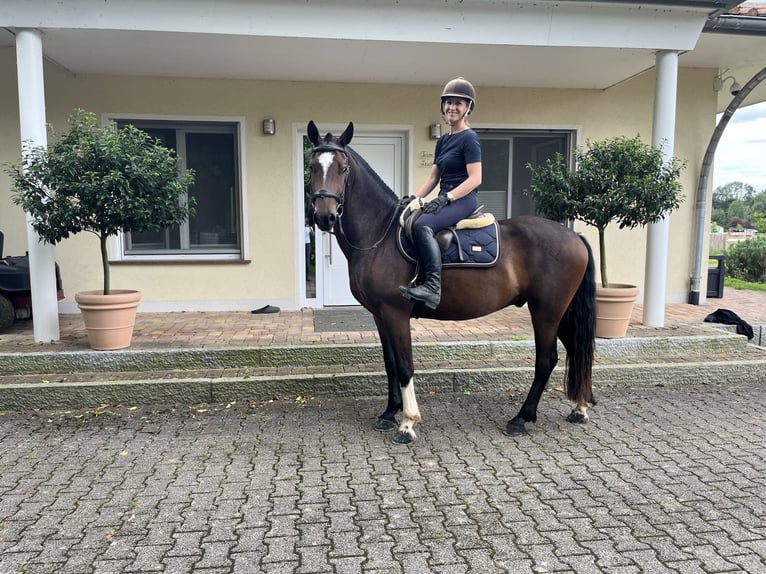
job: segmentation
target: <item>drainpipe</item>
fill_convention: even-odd
[[[723,113],[712,135],[703,159],[696,192],[696,231],[694,249],[694,267],[691,277],[688,304],[700,305],[700,287],[703,264],[703,250],[705,233],[707,229],[706,220],[707,191],[709,174],[712,166],[716,149],[723,132],[732,116],[744,100],[766,77],[766,66],[747,82],[729,104]]]

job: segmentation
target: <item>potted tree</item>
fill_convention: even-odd
[[[577,148],[575,152],[575,168],[571,169],[561,153],[537,167],[527,166],[532,170],[530,186],[527,191],[541,213],[557,221],[580,220],[596,228],[598,233],[601,286],[597,286],[597,316],[596,335],[600,337],[620,337],[625,335],[638,288],[631,285],[612,283],[608,280],[605,229],[612,222],[617,222],[620,228],[633,228],[657,222],[668,212],[678,208],[682,197],[679,176],[684,164],[675,158],[668,162],[664,161],[661,149],[646,144],[636,138],[616,137],[587,144],[585,149]],[[605,308],[607,298],[627,304],[627,310],[613,312]]]
[[[191,170],[181,173],[175,153],[144,132],[130,125],[118,129],[115,125],[99,126],[95,114],[76,108],[69,118],[68,130],[59,134],[52,132],[53,144],[26,149],[19,164],[7,166],[7,172],[12,178],[13,201],[31,215],[31,225],[44,241],[54,244],[84,230],[93,233],[99,238],[103,273],[103,286],[100,290],[77,293],[75,298],[82,312],[91,346],[101,350],[125,348],[130,345],[140,293],[136,291],[111,288],[106,238],[119,232],[137,232],[160,229],[181,223],[193,213],[193,198],[185,199],[194,177]],[[114,313],[128,314],[112,323],[109,317]]]

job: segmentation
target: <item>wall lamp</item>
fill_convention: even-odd
[[[732,84],[729,90],[732,96],[735,96],[741,91],[742,87],[736,80],[736,78],[732,75],[724,76],[728,69],[720,73],[714,80],[714,91],[717,92],[721,90],[724,86],[725,82],[732,79]]]
[[[263,135],[275,135],[276,131],[276,126],[274,118],[268,118],[263,120],[262,125],[262,131]]]
[[[441,129],[441,124],[437,123],[429,126],[429,135],[431,140],[437,140],[442,136]]]

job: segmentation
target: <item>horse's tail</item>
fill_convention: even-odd
[[[595,404],[592,391],[592,367],[594,358],[595,340],[595,268],[592,250],[588,242],[584,237],[580,237],[587,249],[588,259],[585,273],[574,297],[559,327],[559,334],[567,350],[566,366],[567,374],[567,398],[577,404],[588,402]]]

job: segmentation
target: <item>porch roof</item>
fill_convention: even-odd
[[[362,3],[351,0],[275,0],[214,2],[157,2],[153,0],[116,0],[96,5],[86,0],[62,0],[52,5],[41,0],[6,0],[0,7],[0,46],[14,46],[14,29],[27,27],[42,30],[44,56],[75,75],[120,75],[439,85],[455,75],[467,75],[478,86],[547,88],[606,89],[654,68],[656,50],[679,50],[681,66],[726,69],[742,83],[763,67],[766,57],[766,42],[752,31],[735,26],[710,26],[730,17],[763,19],[760,12],[748,12],[739,2],[691,0],[635,2],[524,1],[482,0],[412,0],[404,4],[393,0],[372,0]],[[754,91],[747,103],[766,100],[766,85]],[[721,110],[731,98],[724,89],[718,96]]]

